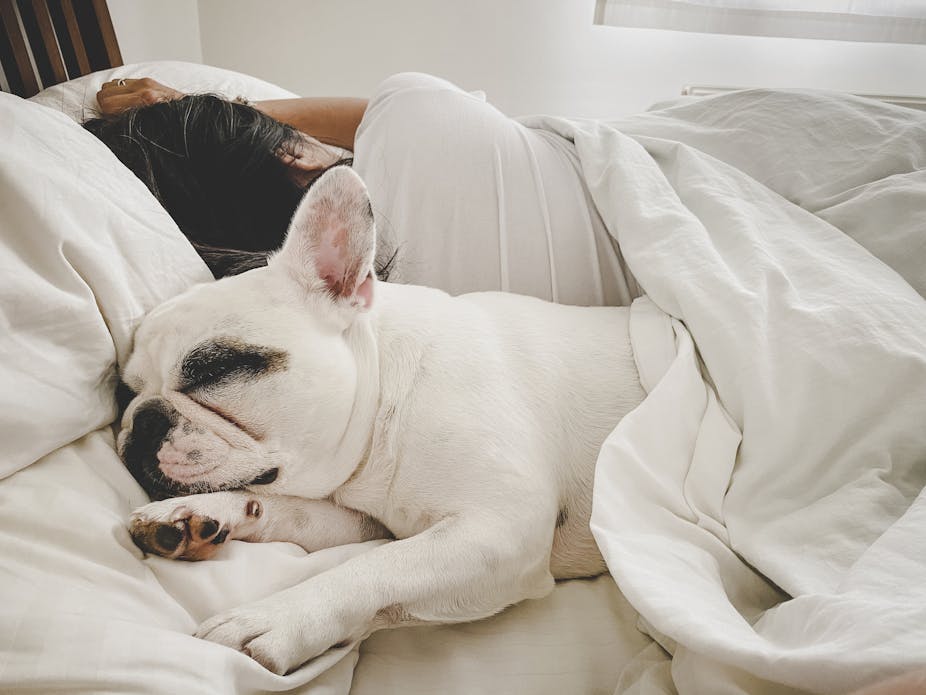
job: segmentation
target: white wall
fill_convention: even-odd
[[[860,92],[926,95],[926,46],[874,44],[711,35],[592,26],[595,0],[268,0],[198,0],[203,62],[251,73],[305,95],[368,95],[380,80],[397,71],[414,70],[435,73],[469,89],[484,89],[495,104],[512,115],[541,112],[583,116],[608,116],[638,111],[659,100],[674,97],[685,84],[733,86],[805,86]]]
[[[124,63],[131,63],[155,60],[180,60],[194,62],[203,62],[203,58],[200,38],[199,13],[197,0],[108,0],[108,5]]]

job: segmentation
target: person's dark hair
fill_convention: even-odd
[[[250,106],[208,94],[199,94],[132,109],[116,116],[89,119],[82,125],[110,148],[122,162],[144,182],[196,248],[216,277],[239,273],[266,264],[267,253],[280,247],[295,209],[307,189],[324,171],[320,170],[304,189],[294,182],[280,154],[296,154],[303,136],[300,132]],[[348,158],[333,165],[353,163]],[[392,265],[392,257],[386,261],[385,270]]]

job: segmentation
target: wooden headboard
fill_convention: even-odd
[[[99,70],[122,65],[122,58],[107,5],[105,0],[0,0],[0,89],[28,98],[49,86]]]

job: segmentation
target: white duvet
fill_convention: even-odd
[[[658,641],[672,654],[673,683],[682,693],[845,692],[867,683],[926,665],[926,499],[920,494],[926,480],[926,150],[926,114],[849,97],[782,92],[745,92],[608,124],[539,119],[530,124],[555,130],[574,141],[596,204],[648,298],[636,301],[630,322],[636,359],[649,397],[621,422],[602,449],[597,471],[592,526],[615,579]],[[649,693],[651,672],[626,673],[622,686]]]
[[[285,677],[274,676],[240,653],[189,637],[198,620],[221,609],[267,594],[365,549],[358,545],[308,555],[291,545],[231,543],[216,561],[194,564],[142,558],[125,531],[125,518],[145,497],[112,452],[112,367],[130,348],[131,332],[145,310],[208,273],[153,198],[94,139],[52,110],[0,94],[0,557],[0,690],[7,692],[347,692],[407,692],[611,692],[755,693],[794,690],[840,692],[923,663],[926,651],[924,507],[915,501],[926,479],[926,273],[925,125],[918,113],[852,99],[774,92],[716,98],[611,124],[535,119],[529,124],[573,139],[594,202],[648,296],[632,310],[633,345],[649,399],[617,428],[602,450],[596,482],[593,529],[629,607],[608,577],[559,585],[552,596],[476,624],[379,632],[362,646],[332,653]],[[639,634],[641,624],[667,651]]]

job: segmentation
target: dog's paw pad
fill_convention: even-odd
[[[130,531],[134,543],[145,552],[169,558],[191,560],[200,560],[207,559],[213,555],[218,546],[225,542],[230,532],[229,528],[223,528],[221,522],[209,517],[191,513],[190,515],[173,521],[147,520],[141,517],[133,518]]]

